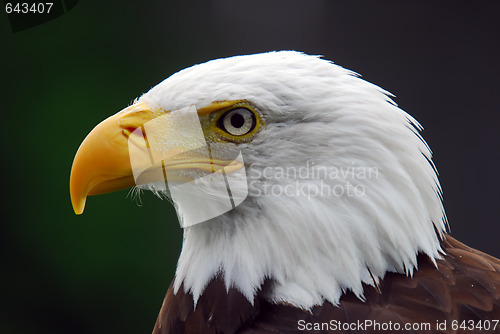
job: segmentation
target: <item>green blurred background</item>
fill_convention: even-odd
[[[4,182],[0,231],[1,270],[0,303],[0,333],[149,333],[152,329],[164,295],[172,279],[182,242],[182,234],[175,212],[168,203],[145,193],[140,206],[123,191],[90,198],[83,216],[74,215],[70,204],[68,180],[73,156],[84,137],[97,123],[126,106],[136,97],[180,69],[214,58],[273,50],[292,49],[323,55],[397,95],[397,103],[421,122],[426,129],[423,134],[434,151],[436,164],[441,174],[446,208],[454,236],[476,248],[500,257],[498,209],[500,121],[500,30],[498,2],[404,1],[265,0],[107,1],[81,0],[72,10],[50,22],[19,32],[12,32],[6,13],[0,14],[1,71],[2,159],[1,169]]]

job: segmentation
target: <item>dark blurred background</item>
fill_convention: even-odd
[[[471,246],[500,257],[498,206],[500,198],[499,155],[500,131],[500,6],[498,2],[416,1],[255,0],[121,1],[112,2],[82,0],[67,13],[47,23],[13,33],[5,13],[0,13],[2,156],[3,193],[0,232],[1,270],[0,303],[0,333],[151,333],[164,295],[172,279],[183,238],[175,213],[168,203],[144,193],[141,207],[128,197],[126,191],[90,198],[83,216],[75,216],[70,205],[68,180],[73,157],[81,141],[98,122],[126,106],[136,97],[180,69],[215,58],[273,50],[292,49],[317,54],[359,73],[366,79],[394,93],[398,104],[421,122],[425,129],[423,135],[435,153],[434,160],[440,172],[445,204],[453,235]]]

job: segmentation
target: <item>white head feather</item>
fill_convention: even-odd
[[[176,110],[193,104],[200,108],[221,100],[248,100],[262,115],[266,124],[251,142],[238,145],[244,155],[250,187],[250,196],[235,209],[209,221],[185,229],[183,247],[176,272],[175,291],[183,284],[185,291],[191,291],[196,302],[210,280],[217,275],[222,276],[228,288],[232,286],[239,289],[252,303],[256,292],[267,277],[276,283],[267,299],[285,302],[307,309],[326,300],[336,304],[345,290],[351,289],[359,298],[363,298],[363,283],[374,285],[389,271],[411,274],[416,267],[417,253],[423,252],[433,259],[439,258],[440,246],[439,237],[445,230],[446,220],[441,200],[441,190],[431,158],[431,151],[418,133],[421,125],[393,103],[386,91],[357,77],[354,73],[323,59],[291,51],[284,51],[220,59],[197,65],[174,74],[142,96],[140,101],[165,110]],[[323,177],[294,177],[293,172],[301,168],[316,169]],[[269,194],[270,189],[288,189],[288,195],[276,196]],[[321,194],[312,193],[314,189],[323,189]],[[327,189],[338,191],[325,195]]]

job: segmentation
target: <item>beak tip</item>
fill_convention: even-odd
[[[84,212],[86,201],[86,199],[83,199],[77,202],[73,201],[73,208],[74,212],[76,215],[80,215]]]

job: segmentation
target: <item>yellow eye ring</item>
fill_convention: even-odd
[[[240,102],[218,111],[215,121],[215,128],[218,135],[222,139],[229,140],[235,142],[247,142],[251,140],[253,136],[259,129],[262,123],[260,115],[255,110],[252,106],[245,102]]]
[[[231,135],[236,136],[241,136],[247,134],[255,128],[256,122],[254,114],[248,109],[241,107],[237,107],[227,112],[221,116],[218,120],[218,126],[225,131]]]

